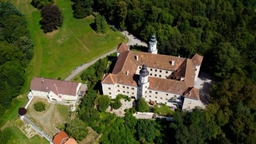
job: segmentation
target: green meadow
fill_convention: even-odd
[[[93,15],[83,19],[77,19],[73,18],[73,12],[71,7],[72,3],[71,0],[56,0],[55,3],[61,9],[64,20],[62,27],[58,30],[54,31],[50,33],[44,34],[40,27],[39,21],[41,20],[40,11],[30,5],[31,0],[11,0],[14,4],[24,15],[26,19],[30,33],[34,46],[34,56],[26,70],[26,81],[19,97],[13,100],[11,108],[5,112],[0,121],[0,127],[2,130],[6,128],[11,130],[13,134],[9,143],[45,143],[46,140],[36,136],[31,139],[27,139],[25,135],[15,126],[15,121],[18,117],[17,112],[19,107],[26,105],[27,100],[26,96],[29,90],[30,82],[33,77],[57,78],[60,77],[64,79],[70,74],[71,74],[75,67],[79,66],[80,64],[88,62],[101,55],[116,48],[119,43],[127,41],[122,34],[109,28],[106,34],[97,34],[90,26],[94,21]]]
[[[90,25],[94,22],[94,16],[89,16],[83,19],[77,19],[73,18],[73,12],[71,7],[72,3],[71,0],[56,0],[56,4],[61,10],[64,17],[64,21],[62,27],[58,30],[45,34],[43,32],[40,28],[39,22],[41,18],[40,15],[40,11],[36,9],[30,5],[30,0],[15,0],[14,3],[18,8],[22,12],[26,18],[28,26],[34,45],[34,52],[35,54],[27,71],[27,79],[23,92],[27,91],[29,87],[30,80],[35,76],[49,78],[56,78],[60,77],[64,79],[78,66],[82,63],[88,62],[101,55],[117,47],[119,43],[126,41],[125,37],[118,31],[114,31],[109,28],[107,34],[98,34],[92,29]]]

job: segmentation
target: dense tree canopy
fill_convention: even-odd
[[[32,0],[31,4],[36,8],[40,9],[46,5],[51,4],[55,3],[54,2],[54,0]]]
[[[27,24],[23,16],[12,3],[8,1],[9,2],[0,2],[0,114],[4,113],[5,109],[9,108],[11,102],[13,98],[19,95],[21,89],[24,83],[25,79],[24,80],[25,69],[27,65],[34,55],[33,50],[33,45],[27,28]]]
[[[96,32],[101,33],[106,33],[107,31],[107,26],[108,28],[107,23],[105,19],[104,16],[102,16],[99,14],[98,13],[95,17],[95,22],[94,23]]]
[[[41,15],[42,19],[40,22],[42,30],[43,28],[44,33],[51,32],[54,30],[56,30],[60,27],[62,26],[63,20],[64,17],[62,16],[61,12],[57,6],[53,5],[49,5],[51,4],[44,6],[41,11]]]
[[[206,1],[196,0],[181,0],[183,1],[171,0],[160,1],[154,0],[94,0],[93,9],[101,15],[105,17],[108,22],[113,23],[118,27],[122,29],[126,29],[144,41],[148,41],[153,32],[157,35],[159,53],[164,54],[186,57],[190,57],[196,53],[204,55],[202,70],[210,73],[213,79],[218,83],[212,87],[210,103],[204,110],[200,109],[196,109],[191,112],[175,111],[173,115],[175,122],[155,121],[151,124],[143,120],[134,120],[131,115],[127,115],[122,119],[112,117],[113,121],[103,116],[100,112],[101,117],[96,125],[92,126],[103,134],[102,141],[108,143],[116,141],[122,143],[123,132],[127,125],[127,136],[134,135],[136,142],[145,143],[223,143],[227,144],[232,143],[254,143],[256,139],[255,132],[255,107],[256,57],[256,41],[255,37],[256,31],[256,14],[255,12],[256,4],[255,0],[210,0]],[[105,129],[109,129],[107,132],[101,132]],[[141,108],[147,111],[150,108]],[[120,136],[115,131],[121,132]],[[94,81],[98,80],[94,75]],[[117,125],[110,123],[115,121]],[[107,127],[102,125],[109,123]],[[123,124],[125,128],[119,126]],[[94,69],[93,73],[98,72]],[[129,120],[133,123],[128,124]],[[113,125],[114,130],[110,129]],[[152,129],[154,132],[150,133]]]
[[[74,17],[79,19],[84,18],[87,16],[89,16],[92,12],[92,8],[94,1],[92,0],[72,0],[74,3],[72,7],[73,7],[73,13]]]
[[[70,136],[74,138],[79,141],[83,140],[87,135],[88,133],[87,125],[82,121],[79,119],[73,119],[72,121],[67,124],[65,130],[69,135]]]

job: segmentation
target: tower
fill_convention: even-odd
[[[148,52],[149,52],[153,54],[157,54],[157,50],[158,52],[157,47],[157,43],[156,36],[153,34],[150,39],[149,42]]]
[[[149,85],[148,77],[149,73],[147,69],[146,65],[143,65],[139,73],[140,73],[139,85],[141,90],[141,94],[140,96],[141,98],[144,94],[145,95],[146,90],[148,89]]]

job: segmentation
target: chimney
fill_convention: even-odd
[[[130,71],[126,71],[126,75],[128,76],[129,72]]]
[[[173,67],[175,62],[173,61],[172,61],[171,62]]]
[[[135,56],[136,61],[138,61],[138,55]]]

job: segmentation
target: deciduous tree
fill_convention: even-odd
[[[51,32],[54,30],[56,30],[60,27],[62,26],[63,21],[63,17],[61,13],[61,12],[57,6],[53,5],[47,5],[42,8],[41,13],[42,20],[40,22],[42,30],[43,28],[44,33]]]
[[[84,122],[77,118],[76,118],[72,120],[68,123],[67,124],[65,130],[69,135],[70,136],[74,138],[79,141],[83,140],[87,135],[88,133],[87,125]]]

